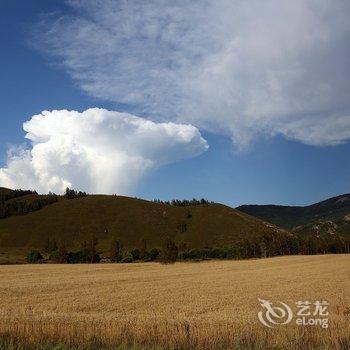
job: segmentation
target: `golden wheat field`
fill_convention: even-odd
[[[20,338],[26,344],[39,344],[43,341],[61,342],[70,346],[122,347],[185,349],[189,348],[204,349],[312,349],[316,348],[339,349],[350,349],[350,255],[322,255],[318,256],[295,256],[243,261],[213,261],[197,263],[177,263],[173,265],[162,265],[157,263],[76,265],[16,265],[0,266],[0,333]],[[318,326],[298,326],[292,322],[269,329],[258,321],[257,314],[261,309],[258,298],[267,299],[274,303],[282,301],[295,310],[295,303],[300,300],[325,300],[329,302],[329,329]]]

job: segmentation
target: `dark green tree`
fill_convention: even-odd
[[[140,260],[140,250],[138,249],[134,249],[130,251],[130,253],[132,256],[134,261]]]
[[[110,257],[111,261],[116,262],[120,261],[120,260],[122,256],[122,252],[123,246],[121,240],[117,238],[115,238],[112,243],[111,245],[110,252]]]
[[[32,250],[28,253],[27,258],[27,262],[30,263],[39,263],[44,261],[44,259],[40,252],[36,250]]]
[[[60,263],[67,263],[68,261],[68,252],[66,247],[64,243],[61,243],[58,248],[59,257],[60,261]]]
[[[146,239],[142,238],[144,239],[141,239],[140,244],[140,254],[139,259],[142,260],[146,260],[147,258],[147,243]]]
[[[160,257],[160,262],[164,264],[168,264],[175,263],[177,259],[178,255],[178,248],[175,243],[171,238],[166,238],[163,243],[161,252]]]

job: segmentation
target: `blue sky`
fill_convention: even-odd
[[[273,100],[268,104],[257,105],[274,116],[259,115],[252,101],[260,100],[261,90],[253,90],[249,84],[251,79],[258,85],[261,74],[244,78],[247,74],[241,62],[233,62],[231,67],[239,66],[239,81],[243,94],[248,88],[252,96],[232,107],[230,102],[236,95],[237,78],[227,79],[228,74],[211,76],[227,88],[215,96],[217,88],[210,86],[206,77],[195,75],[192,81],[198,80],[198,86],[185,87],[174,78],[185,70],[187,76],[195,70],[197,56],[184,45],[173,39],[169,40],[177,55],[181,70],[164,70],[177,65],[173,60],[165,62],[146,57],[142,60],[144,47],[153,50],[154,26],[151,33],[152,39],[137,40],[138,47],[128,45],[135,41],[134,33],[122,38],[127,42],[124,46],[108,37],[119,33],[113,31],[107,35],[104,47],[108,46],[109,40],[113,43],[112,55],[118,63],[117,67],[108,59],[109,51],[92,59],[85,53],[86,46],[93,48],[96,42],[89,39],[87,45],[81,43],[86,39],[76,36],[70,50],[66,50],[68,37],[61,24],[67,22],[73,32],[79,26],[80,33],[90,30],[85,23],[76,19],[84,10],[91,17],[93,2],[85,8],[67,6],[60,1],[11,1],[3,0],[0,5],[0,39],[2,50],[0,57],[1,76],[0,93],[1,98],[0,167],[6,168],[7,150],[15,145],[22,145],[23,149],[31,150],[31,143],[24,138],[23,123],[45,110],[73,110],[81,112],[96,107],[114,111],[127,112],[159,122],[189,123],[196,126],[210,148],[205,151],[195,130],[189,130],[191,136],[185,149],[179,139],[183,130],[178,126],[176,139],[162,135],[162,150],[166,144],[175,144],[168,151],[167,160],[158,164],[156,160],[163,157],[160,149],[150,149],[148,153],[156,157],[148,159],[155,165],[145,167],[131,184],[127,183],[128,194],[149,199],[158,198],[164,199],[202,197],[234,206],[246,203],[268,203],[292,205],[304,205],[349,191],[350,176],[348,130],[348,90],[344,92],[344,82],[341,77],[341,71],[348,63],[348,52],[344,51],[342,37],[337,34],[324,48],[324,61],[318,59],[314,73],[304,79],[324,87],[322,79],[329,83],[332,93],[326,92],[318,97],[323,100],[318,104],[314,95],[310,94],[310,104],[298,102],[276,107]],[[123,158],[124,167],[112,167],[128,177],[140,166]],[[167,72],[167,84],[145,73],[151,66]],[[211,62],[211,51],[220,52],[220,48],[215,44],[206,46],[198,52],[206,57],[200,62]],[[25,172],[20,180],[7,172],[0,185],[5,185],[10,181],[25,187]],[[332,67],[332,61],[340,68],[330,70],[331,78],[326,74],[319,78],[317,67]],[[288,86],[277,101],[292,99],[297,93]],[[156,55],[175,57],[168,47],[161,43]],[[131,55],[144,61],[142,67],[125,65]],[[195,33],[202,23],[194,21],[189,26],[189,31]],[[291,63],[282,54],[278,59],[282,67]],[[141,9],[129,7],[123,10],[123,16]],[[339,56],[329,58],[328,47],[339,52]],[[108,78],[119,73],[122,66],[129,72],[112,79]],[[122,178],[115,186],[117,193],[126,180]],[[37,125],[29,125],[30,132],[38,134]],[[249,36],[246,29],[238,26],[235,30]],[[149,133],[149,138],[154,138],[165,130]],[[222,8],[215,8],[214,15],[222,16]],[[248,55],[246,47],[239,50],[240,56]],[[309,67],[310,56],[306,57],[301,63]],[[146,156],[137,148],[131,155]],[[139,93],[140,85],[147,94],[147,98]],[[101,8],[101,18],[109,10]],[[198,37],[188,35],[190,43]],[[62,17],[71,12],[75,18]],[[92,78],[88,81],[84,76],[91,73]],[[76,180],[65,174],[76,186]],[[91,23],[100,23],[97,16]],[[299,75],[294,84],[301,84]],[[96,41],[101,40],[96,29]],[[220,68],[230,69],[230,63]],[[35,177],[28,187],[34,187]],[[149,22],[160,16],[156,13]],[[226,43],[228,39],[224,36],[221,43]],[[234,91],[232,96],[227,94],[227,90]],[[47,37],[45,30],[53,30]],[[145,26],[137,22],[130,25]],[[201,107],[194,111],[199,101]],[[240,109],[243,104],[250,108]],[[54,44],[52,35],[58,39]],[[338,96],[333,99],[333,90]],[[178,117],[186,114],[185,120]],[[224,56],[217,55],[216,61]],[[189,8],[197,13],[199,9]],[[51,176],[56,175],[51,168]],[[44,37],[37,32],[43,31]],[[120,147],[114,143],[111,147]],[[312,39],[317,43],[318,37]]]

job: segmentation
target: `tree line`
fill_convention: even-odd
[[[26,199],[20,200],[6,201],[0,200],[0,219],[3,218],[10,217],[8,216],[24,215],[31,212],[39,210],[45,206],[49,205],[58,201],[58,196],[54,194],[49,194],[51,195],[39,196],[36,198],[31,198],[27,200]],[[30,193],[33,194],[35,193]]]
[[[36,191],[24,190],[20,190],[8,191],[4,191],[0,192],[0,219],[5,218],[11,216],[23,215],[39,210],[44,207],[48,205],[52,204],[58,201],[59,196],[51,192],[47,195],[41,195],[40,197]],[[79,198],[87,196],[87,192],[77,191],[73,189],[67,188],[64,195],[66,199],[70,199]],[[37,198],[23,199],[19,198],[30,194],[37,195]],[[17,198],[19,200],[11,200]]]
[[[213,201],[209,201],[203,198],[199,200],[198,200],[194,198],[190,200],[182,200],[174,199],[170,201],[165,201],[158,199],[154,199],[153,201],[154,203],[170,205],[175,206],[179,206],[183,207],[187,206],[206,205],[212,204],[214,203]]]
[[[27,195],[34,194],[38,195],[36,191],[26,190],[17,189],[15,190],[9,190],[3,191],[5,190],[0,191],[0,202],[4,202],[11,199],[21,197]]]
[[[343,237],[338,235],[323,237],[294,235],[290,235],[286,237],[266,233],[258,238],[244,239],[234,244],[221,247],[211,247],[206,245],[202,248],[189,248],[187,242],[183,242],[176,243],[172,238],[165,238],[162,243],[160,248],[156,247],[148,249],[146,240],[141,240],[139,247],[131,249],[125,249],[121,240],[116,238],[110,243],[109,255],[102,260],[106,262],[124,263],[158,261],[165,264],[173,263],[178,260],[181,261],[196,261],[214,259],[241,259],[260,258],[287,255],[295,255],[302,254],[306,255],[335,253],[350,253],[350,237]],[[101,261],[102,253],[97,251],[98,240],[94,235],[90,239],[83,241],[79,250],[75,251],[68,251],[64,243],[57,243],[55,239],[48,238],[43,248],[45,253],[49,256],[48,260],[55,263],[97,263]],[[43,255],[38,250],[32,250],[27,257],[27,261],[31,263],[42,262],[44,261]]]
[[[46,260],[56,263],[98,263],[100,260],[100,255],[96,249],[98,242],[97,238],[93,235],[91,238],[82,242],[79,250],[75,251],[68,251],[64,242],[60,241],[58,242],[54,239],[47,238],[43,248],[43,252],[49,257]],[[27,256],[27,262],[32,263],[44,262],[45,260],[41,251],[35,250],[31,250]]]
[[[101,262],[101,257],[102,253],[97,251],[98,239],[93,235],[87,240],[83,241],[79,250],[72,251],[68,251],[65,244],[54,239],[47,238],[41,253],[39,250],[32,250],[27,254],[27,263],[36,263],[49,262],[66,264],[81,263],[96,263]],[[120,239],[116,238],[110,243],[109,256],[103,260],[105,261],[119,263],[129,263],[139,261],[147,262],[154,261],[160,261],[166,263],[170,262],[169,259],[173,262],[178,258],[178,249],[174,242],[169,239],[165,240],[162,249],[154,248],[148,249],[146,240],[141,240],[139,248],[129,249],[124,249],[124,245]],[[44,258],[44,254],[49,257],[46,259]]]
[[[70,199],[79,198],[87,196],[87,192],[77,191],[73,189],[70,189],[68,186],[65,191],[65,192],[64,196],[68,199]]]

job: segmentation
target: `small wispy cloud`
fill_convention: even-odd
[[[32,188],[44,193],[51,191],[61,194],[67,186],[93,193],[109,193],[130,194],[142,176],[162,165],[198,155],[207,150],[208,146],[196,127],[189,125],[168,123],[157,123],[128,114],[94,108],[81,112],[63,110],[57,111],[46,111],[34,116],[24,124],[26,138],[30,140],[32,146],[28,149],[22,148],[12,149],[8,156],[7,166],[0,169],[0,186],[15,188]]]
[[[238,148],[244,148],[260,135],[271,136],[278,134],[311,145],[336,145],[350,139],[350,82],[349,78],[350,56],[350,22],[348,18],[350,2],[338,0],[315,1],[311,0],[285,0],[250,1],[232,0],[202,1],[182,0],[168,1],[156,0],[144,1],[72,0],[67,3],[72,7],[74,14],[50,17],[40,25],[35,39],[41,49],[54,55],[78,83],[83,90],[95,97],[119,103],[126,103],[137,113],[141,113],[163,120],[189,122],[203,129],[229,135]]]

